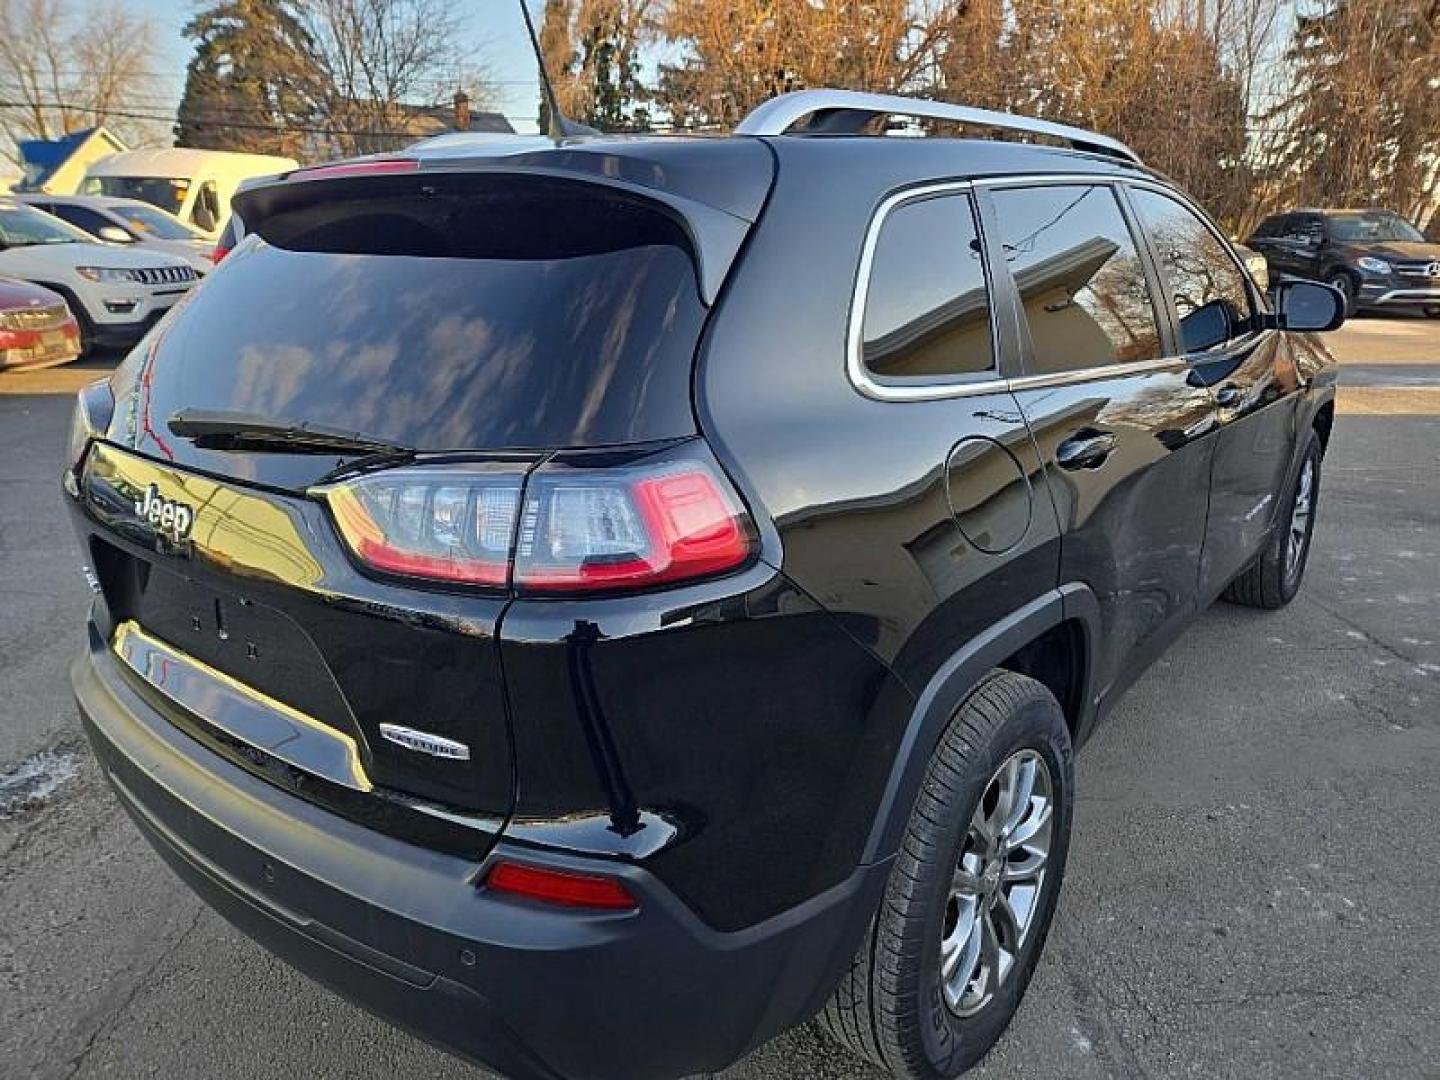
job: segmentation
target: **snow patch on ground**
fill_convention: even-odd
[[[59,788],[78,774],[79,766],[75,754],[64,751],[45,750],[22,761],[10,770],[0,774],[0,817],[4,817],[44,802]]]

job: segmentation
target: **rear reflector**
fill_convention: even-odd
[[[638,908],[639,902],[621,881],[609,877],[558,871],[508,862],[499,862],[490,871],[485,881],[486,887],[491,891],[560,906],[608,911],[628,911]]]
[[[522,465],[511,463],[413,465],[380,471],[318,491],[328,502],[342,538],[360,563],[385,574],[490,588],[513,586],[523,594],[577,594],[654,587],[713,576],[748,563],[755,546],[755,530],[738,499],[718,471],[691,456],[635,465],[546,464],[525,477]]]

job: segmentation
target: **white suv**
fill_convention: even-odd
[[[162,314],[175,304],[199,279],[196,270],[182,258],[153,251],[133,251],[96,242],[85,233],[49,215],[10,200],[0,199],[0,274],[37,283],[65,296],[80,325],[83,351],[95,346],[123,348],[135,344]]]

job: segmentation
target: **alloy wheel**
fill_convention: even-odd
[[[1293,506],[1286,551],[1286,576],[1292,578],[1297,571],[1309,540],[1314,502],[1314,458],[1307,458],[1302,469]]]
[[[1048,766],[1036,751],[1027,749],[1011,755],[992,776],[969,823],[950,888],[940,942],[940,987],[947,1005],[959,1017],[973,1016],[988,1004],[1011,975],[1036,918],[1049,860],[1054,804],[1054,787]]]

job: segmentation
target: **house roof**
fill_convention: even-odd
[[[108,143],[112,151],[125,150],[125,145],[103,127],[93,127],[74,132],[57,139],[20,140],[17,144],[25,175],[23,182],[17,188],[38,190],[83,146],[93,138],[99,138]]]

